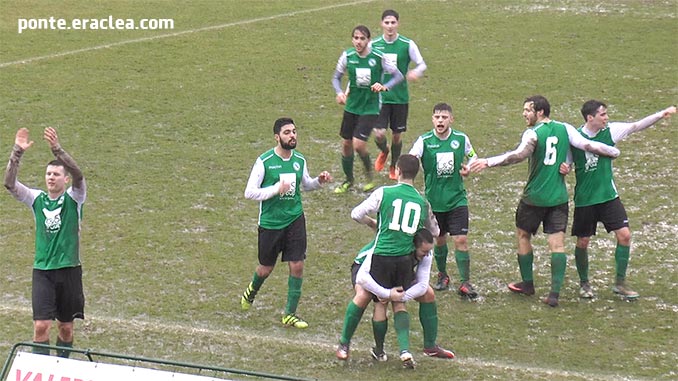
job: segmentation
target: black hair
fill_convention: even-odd
[[[591,116],[595,117],[596,113],[597,115],[598,110],[601,106],[607,108],[606,104],[600,101],[594,100],[588,100],[582,105],[581,112],[585,122],[587,122],[587,116],[591,115]]]
[[[351,38],[354,35],[355,31],[359,31],[364,35],[365,35],[367,39],[370,39],[371,37],[371,33],[368,27],[364,25],[359,25],[352,29]]]
[[[399,13],[392,9],[388,9],[384,11],[383,12],[381,18],[383,21],[386,17],[391,16],[395,17],[396,20],[399,20]]]
[[[416,232],[413,239],[415,247],[420,247],[423,243],[427,243],[431,244],[434,242],[434,238],[432,234],[429,230],[425,228],[421,228]]]
[[[405,154],[401,155],[397,161],[397,167],[399,168],[403,178],[413,180],[416,176],[419,170],[420,164],[419,160],[415,155]]]
[[[278,135],[279,134],[282,127],[289,124],[294,124],[294,122],[291,118],[287,117],[283,117],[278,119],[274,122],[273,131],[274,135]]]
[[[532,103],[535,112],[542,111],[545,118],[550,116],[550,105],[548,100],[543,96],[539,95],[535,95],[525,99],[524,103]]]

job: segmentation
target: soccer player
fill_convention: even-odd
[[[389,91],[382,94],[382,106],[374,131],[376,144],[380,150],[374,165],[377,172],[381,171],[385,166],[389,153],[389,149],[386,137],[386,128],[390,126],[392,133],[392,140],[390,149],[391,157],[391,164],[389,168],[389,179],[397,180],[395,173],[395,165],[401,153],[402,147],[401,133],[407,131],[407,124],[409,100],[408,82],[412,82],[421,78],[427,67],[416,43],[398,33],[399,23],[399,15],[395,10],[389,9],[383,12],[381,18],[382,36],[372,41],[372,46],[382,52],[397,64],[398,70],[406,76],[407,81],[402,82],[395,86]],[[391,75],[385,74],[385,80],[389,79]],[[414,63],[414,67],[409,69],[410,63]]]
[[[74,335],[74,318],[84,319],[84,307],[85,301],[82,283],[82,271],[80,259],[80,225],[82,214],[82,208],[86,198],[86,183],[82,172],[72,157],[61,147],[56,130],[50,126],[44,130],[44,137],[56,159],[47,164],[45,175],[47,191],[29,188],[16,179],[22,155],[34,144],[29,137],[29,130],[21,127],[16,133],[14,146],[5,172],[4,185],[12,196],[32,209],[36,227],[35,252],[32,282],[32,303],[34,327],[33,343],[49,345],[52,321],[56,319],[58,332],[56,346],[70,349],[73,345]],[[33,347],[33,353],[50,355],[49,349]],[[70,353],[69,349],[59,349],[56,355],[60,357],[69,357]],[[73,185],[66,188],[71,180]]]
[[[427,201],[419,193],[413,184],[419,169],[419,159],[409,154],[400,156],[396,166],[396,172],[398,176],[398,184],[377,188],[369,197],[352,210],[351,217],[356,221],[374,228],[377,232],[372,249],[373,256],[369,274],[383,287],[391,289],[412,284],[414,277],[412,270],[411,254],[414,249],[413,236],[420,228],[425,227],[435,234],[439,233],[438,227]],[[394,316],[395,326],[400,348],[400,358],[405,367],[414,367],[414,361],[409,349],[409,314],[404,311]],[[395,310],[399,308],[397,304],[403,302],[393,302]],[[376,213],[376,220],[368,216]]]
[[[588,247],[591,236],[596,234],[597,222],[602,222],[608,233],[613,231],[617,242],[615,253],[616,280],[612,291],[629,300],[637,299],[640,295],[631,289],[625,282],[630,251],[631,237],[628,218],[624,206],[621,201],[613,178],[612,161],[609,157],[601,157],[573,147],[572,153],[575,166],[576,182],[574,199],[575,205],[572,235],[577,237],[575,252],[575,260],[580,282],[580,298],[594,298],[594,292],[589,283]],[[582,137],[613,146],[633,133],[641,131],[676,113],[676,107],[672,106],[632,123],[609,122],[606,103],[595,100],[589,100],[582,105],[581,112],[585,122],[579,129]]]
[[[273,271],[278,255],[282,252],[282,262],[288,262],[289,271],[287,303],[282,321],[283,327],[308,328],[308,323],[295,314],[301,294],[303,271],[307,245],[305,218],[302,207],[301,190],[307,191],[317,189],[323,184],[332,180],[331,175],[326,171],[321,172],[317,178],[310,177],[304,156],[295,150],[297,143],[297,131],[293,120],[289,118],[279,118],[274,122],[273,131],[277,146],[267,151],[258,157],[252,169],[244,194],[246,198],[260,202],[260,210],[258,224],[258,265],[251,281],[241,297],[241,306],[243,310],[249,310],[265,280]]]
[[[427,229],[420,229],[414,236],[415,251],[413,255],[413,264],[416,268],[415,283],[406,290],[395,288],[388,290],[378,285],[370,275],[369,270],[371,263],[361,266],[371,254],[374,242],[369,243],[358,253],[351,267],[351,277],[355,292],[354,298],[347,307],[341,338],[336,353],[337,357],[342,360],[348,360],[350,341],[370,300],[375,299],[374,294],[365,289],[374,290],[378,293],[380,302],[375,303],[372,322],[375,339],[375,346],[371,350],[372,357],[378,361],[387,361],[388,358],[384,351],[384,343],[388,325],[386,310],[387,305],[383,301],[393,300],[399,302],[406,302],[413,299],[420,303],[419,315],[424,334],[424,352],[427,356],[452,359],[455,353],[436,345],[438,321],[435,294],[428,284],[432,260],[430,254],[434,240],[432,234]],[[357,283],[365,283],[364,287]],[[401,311],[394,311],[395,315]],[[359,270],[361,275],[358,281]]]
[[[341,105],[345,105],[340,132],[342,140],[341,164],[346,180],[335,189],[335,193],[346,193],[353,186],[354,180],[353,164],[355,151],[364,165],[367,182],[363,187],[363,191],[371,191],[376,186],[373,182],[372,167],[366,143],[377,120],[380,109],[380,92],[388,91],[396,85],[404,80],[404,76],[400,72],[394,63],[389,60],[383,53],[370,46],[371,31],[364,25],[357,25],[352,32],[352,38],[353,48],[343,51],[338,60],[332,81],[336,96],[336,102]],[[341,80],[345,73],[348,77],[348,91],[343,90]],[[382,77],[387,73],[392,75],[391,79],[382,85]]]
[[[528,128],[523,134],[521,142],[517,148],[502,155],[473,161],[470,165],[471,172],[479,172],[488,167],[504,166],[520,162],[529,157],[529,168],[528,179],[515,214],[517,231],[518,249],[518,260],[522,281],[508,284],[508,288],[513,292],[529,295],[535,294],[533,278],[533,251],[531,239],[543,222],[543,231],[548,235],[548,244],[551,255],[551,290],[543,302],[556,308],[566,269],[566,258],[564,240],[568,214],[568,196],[562,168],[567,166],[566,160],[570,145],[605,157],[616,157],[620,154],[618,149],[599,142],[594,142],[585,138],[571,125],[550,119],[550,105],[547,99],[539,94],[525,99],[522,113]]]
[[[451,105],[444,103],[434,105],[432,119],[433,129],[418,138],[409,153],[420,158],[424,174],[426,196],[431,206],[440,228],[440,234],[436,239],[434,254],[438,270],[438,279],[434,289],[443,290],[448,289],[450,280],[446,270],[448,253],[447,234],[451,235],[454,242],[456,262],[460,278],[459,294],[474,300],[478,295],[470,281],[470,260],[467,237],[469,225],[469,210],[463,178],[468,175],[468,166],[463,162],[475,160],[475,152],[467,135],[451,128],[454,118]]]

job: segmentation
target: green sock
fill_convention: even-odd
[[[419,317],[421,325],[422,325],[424,342],[424,348],[432,348],[436,345],[438,326],[437,305],[435,301],[430,303],[420,303],[419,310]]]
[[[65,342],[58,338],[57,339],[56,346],[63,347],[72,348],[73,346],[73,342]],[[58,349],[60,350],[57,350],[57,355],[58,357],[67,358],[70,356],[70,351],[62,349]]]
[[[369,153],[367,153],[363,156],[364,155],[358,155],[361,160],[363,164],[365,169],[365,173],[367,177],[371,182],[372,178],[372,165],[370,159]]]
[[[256,293],[257,292],[258,292],[266,279],[265,277],[260,277],[255,270],[252,280],[252,287]]]
[[[398,143],[392,143],[391,148],[391,166],[395,167],[397,161],[401,154],[403,144],[402,141]]]
[[[301,294],[301,288],[303,279],[290,276],[288,278],[288,292],[286,310],[286,314],[295,314]]]
[[[384,346],[385,338],[388,328],[388,320],[380,321],[376,321],[372,320],[372,325],[375,342],[375,352],[379,353],[384,351]]]
[[[566,270],[567,257],[565,253],[551,253],[551,265],[552,283],[551,292],[559,293],[562,286]]]
[[[50,348],[32,347],[32,352],[33,354],[50,355]],[[41,344],[48,345],[50,344],[49,340],[41,342],[36,341],[32,342],[36,344]]]
[[[533,261],[534,257],[532,251],[525,255],[518,255],[518,261],[521,275],[523,282],[533,282]]]
[[[388,150],[387,141],[384,137],[384,139],[380,141],[376,139],[375,138],[375,143],[381,152],[388,153]]]
[[[617,244],[615,252],[615,263],[617,283],[621,283],[625,280],[630,253],[630,246],[624,246],[620,244]]]
[[[446,273],[446,265],[448,253],[448,248],[446,244],[440,246],[434,246],[434,256],[437,267],[439,272]]]
[[[341,163],[343,171],[346,176],[346,180],[349,182],[353,183],[354,181],[354,175],[353,171],[354,163],[354,155],[351,155],[346,157],[344,156],[341,157]]]
[[[468,251],[463,251],[455,250],[455,258],[460,277],[461,282],[465,282],[469,280],[470,274],[470,259]]]
[[[352,337],[362,317],[365,310],[364,308],[361,308],[351,301],[348,305],[345,315],[340,341],[342,344],[346,344],[350,343]]]
[[[400,311],[394,314],[394,324],[396,332],[399,345],[400,352],[409,351],[409,345],[410,347],[409,338],[410,318],[407,311]]]
[[[587,249],[576,247],[575,250],[575,261],[578,274],[581,282],[588,282],[589,280],[588,272],[589,268],[588,254]]]

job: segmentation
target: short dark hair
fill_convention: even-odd
[[[535,95],[525,99],[523,103],[532,103],[535,112],[542,111],[545,117],[550,117],[550,105],[548,100],[543,96],[539,95]]]
[[[381,18],[383,21],[386,17],[391,16],[392,16],[396,18],[396,20],[399,20],[399,13],[392,9],[388,9],[384,11],[383,12]]]
[[[282,127],[289,124],[294,124],[294,122],[291,118],[287,117],[283,117],[278,119],[274,122],[273,131],[274,135],[278,135],[279,134]]]
[[[445,103],[437,103],[433,108],[433,113],[435,113],[437,111],[448,111],[451,115],[452,113],[452,108],[449,104]]]
[[[588,100],[582,105],[581,112],[585,122],[587,122],[587,116],[590,115],[594,117],[597,114],[598,110],[601,106],[607,108],[606,104],[600,101],[594,100]]]
[[[427,243],[431,244],[434,243],[434,238],[432,234],[429,230],[425,228],[421,228],[415,233],[413,241],[414,241],[415,248],[420,247],[423,243]]]
[[[408,154],[404,154],[399,157],[396,164],[400,171],[404,179],[409,179],[413,180],[416,176],[419,170],[420,164],[419,160],[416,156]]]
[[[364,25],[359,25],[355,27],[354,27],[351,34],[351,36],[352,38],[355,32],[355,31],[359,31],[363,34],[369,39],[371,38],[371,33],[368,27]]]
[[[70,176],[70,174],[68,170],[62,161],[58,159],[54,159],[49,162],[48,163],[46,167],[49,166],[59,166],[65,169],[64,170],[65,175]]]

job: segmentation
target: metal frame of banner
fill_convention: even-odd
[[[249,371],[244,370],[220,367],[203,365],[167,360],[125,355],[121,354],[102,352],[89,349],[82,349],[70,348],[41,344],[30,342],[19,342],[13,346],[0,374],[0,381],[5,380],[18,348],[23,347],[31,347],[43,348],[53,350],[66,350],[75,353],[79,353],[85,356],[91,362],[95,362],[94,356],[140,362],[145,363],[186,368],[195,370],[219,372],[270,379],[293,381],[316,381],[316,379],[311,379]]]

